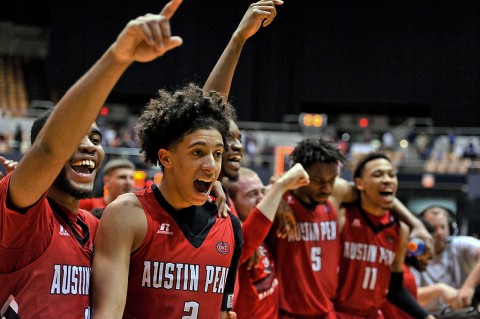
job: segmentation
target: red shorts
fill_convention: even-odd
[[[361,315],[354,315],[347,313],[341,312],[337,310],[336,311],[336,318],[339,319],[385,319],[381,310],[377,310],[377,312],[372,314],[363,316]]]
[[[279,313],[279,319],[335,319],[337,318],[334,311],[332,310],[331,312],[323,314],[313,315],[299,315],[287,313],[284,311],[280,310]]]

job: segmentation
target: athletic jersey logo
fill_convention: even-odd
[[[362,226],[362,224],[358,218],[355,218],[352,223],[353,228],[354,227],[358,227],[361,228]]]
[[[7,318],[5,319],[12,318],[20,318],[18,315],[18,305],[15,300],[13,295],[10,295],[7,299],[5,303],[1,308],[0,311],[0,315],[2,319]]]
[[[59,235],[60,234],[62,236],[70,236],[70,234],[66,231],[62,225],[60,225]]]
[[[216,246],[217,251],[221,254],[228,254],[230,250],[229,244],[227,242],[221,241],[217,243]]]
[[[171,224],[166,223],[162,223],[160,226],[160,228],[157,232],[157,234],[172,235],[174,235],[172,234],[174,233],[169,231],[170,225]]]

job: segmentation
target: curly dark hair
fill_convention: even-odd
[[[379,159],[384,159],[391,163],[391,161],[386,154],[379,152],[371,152],[367,154],[357,163],[357,164],[353,174],[353,179],[361,177],[367,163],[374,160]]]
[[[52,113],[54,108],[50,108],[44,112],[39,116],[35,119],[32,125],[30,135],[31,144],[33,144],[41,130]]]
[[[319,162],[330,163],[344,163],[344,157],[340,150],[333,144],[319,139],[305,139],[298,143],[291,155],[291,159],[293,163],[300,163],[306,169],[312,165]]]
[[[173,93],[163,90],[159,90],[159,97],[151,100],[140,117],[136,126],[141,150],[145,157],[145,162],[154,165],[160,165],[158,157],[158,153],[159,149],[168,149],[181,142],[184,136],[200,129],[215,129],[219,131],[222,136],[224,145],[227,145],[226,140],[229,128],[229,121],[234,115],[233,107],[229,103],[225,102],[221,95],[213,91],[207,93],[203,92],[201,88],[192,83]]]

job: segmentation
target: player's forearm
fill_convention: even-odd
[[[266,217],[273,222],[274,218],[283,195],[287,191],[281,183],[277,182],[272,185],[270,189],[260,203],[256,206],[263,214]]]
[[[480,286],[480,258],[479,258],[476,265],[475,266],[470,273],[465,281],[462,286],[462,288],[466,288],[475,290],[475,289],[479,284]]]
[[[48,143],[48,149],[62,154],[65,159],[61,160],[62,162],[71,155],[80,140],[85,134],[98,115],[99,111],[104,104],[109,94],[118,80],[129,65],[129,63],[118,61],[109,48],[104,54],[87,73],[74,84],[60,101],[45,126],[42,139],[43,143]]]
[[[240,37],[235,33],[230,40],[204,85],[203,90],[207,92],[212,90],[221,93],[227,101],[228,98],[234,73],[237,65],[244,45],[247,40]]]
[[[401,201],[396,198],[395,197],[394,205],[391,210],[398,216],[398,218],[408,225],[410,228],[414,228],[423,227],[423,225],[419,219],[411,213],[408,209]]]
[[[434,284],[432,285],[423,287],[419,287],[417,290],[417,299],[420,305],[425,306],[429,304],[431,302],[440,298],[442,294],[442,289],[441,284]]]

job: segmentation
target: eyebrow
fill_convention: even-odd
[[[191,148],[197,146],[206,146],[204,147],[208,146],[206,142],[202,141],[198,141],[194,142],[192,144],[188,145],[188,148]],[[215,144],[215,147],[222,147],[223,149],[224,145],[223,142],[222,142]]]

